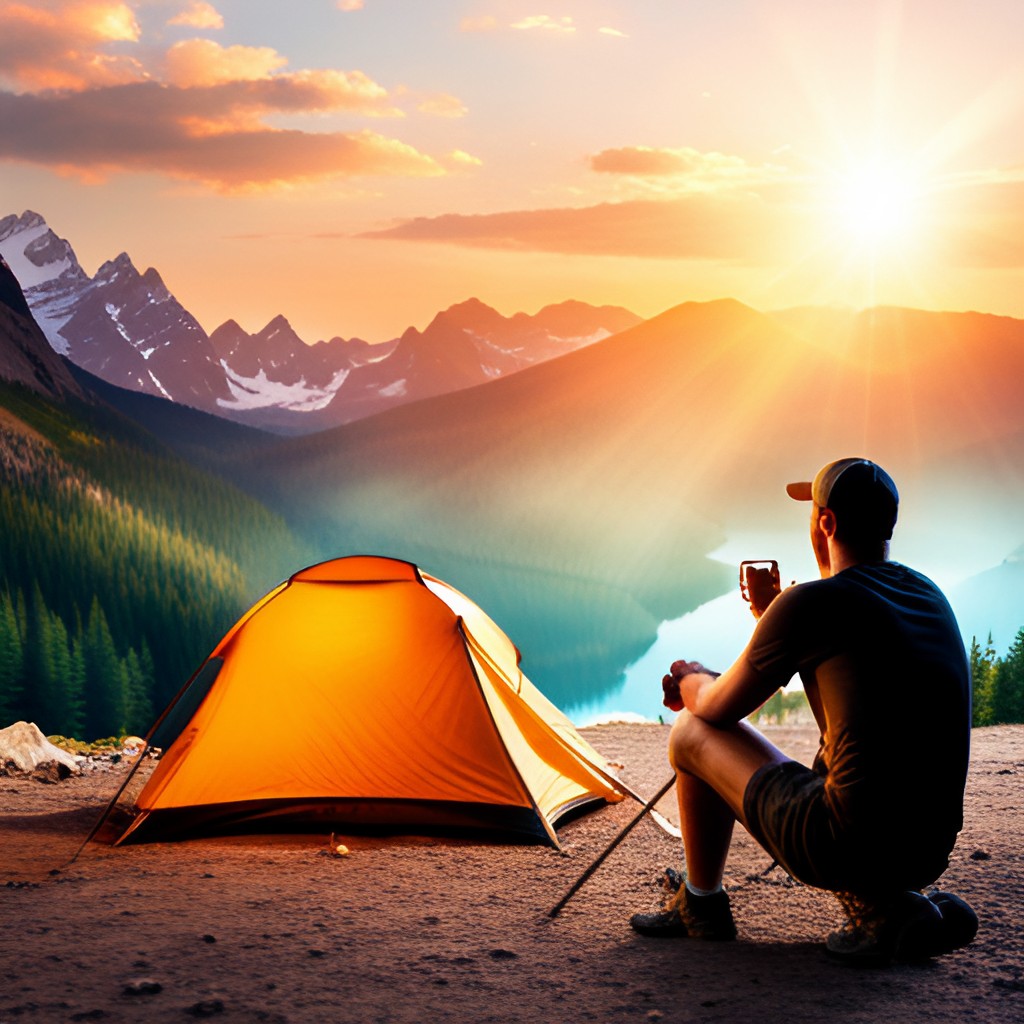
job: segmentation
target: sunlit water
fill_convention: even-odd
[[[563,709],[579,727],[609,721],[672,721],[676,715],[662,705],[661,679],[675,659],[697,660],[709,668],[721,671],[729,666],[744,649],[756,622],[739,592],[738,565],[744,559],[776,558],[779,562],[783,586],[819,576],[806,539],[788,532],[784,535],[762,534],[734,538],[712,554],[712,558],[737,567],[737,585],[735,590],[711,600],[688,614],[662,623],[646,653],[623,669],[618,686],[594,701],[581,700]],[[933,556],[925,565],[906,558],[947,592],[965,577],[990,567],[986,557],[965,563],[963,549],[954,549],[947,560]],[[902,561],[903,551],[893,550],[892,557]],[[800,685],[796,679],[789,688]]]

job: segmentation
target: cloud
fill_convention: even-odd
[[[120,171],[153,172],[204,183],[223,192],[282,186],[331,177],[441,175],[459,168],[458,158],[430,156],[398,140],[368,131],[310,131],[281,127],[280,118],[343,113],[364,118],[405,117],[401,104],[435,116],[458,117],[467,112],[458,98],[445,94],[417,96],[402,87],[391,92],[360,70],[315,69],[287,70],[288,59],[272,47],[221,44],[206,38],[184,39],[160,54],[145,45],[129,4],[112,0],[41,0],[35,3],[0,3],[0,87],[9,82],[19,90],[0,91],[0,159],[43,166],[93,182]],[[178,12],[170,21],[190,28],[221,25],[218,11],[209,3],[158,0]],[[148,67],[130,53],[148,58]]]
[[[845,251],[849,241],[829,227],[836,211],[821,201],[820,181],[772,167],[759,167],[723,154],[632,147],[599,154],[609,170],[624,173],[704,175],[709,185],[584,206],[511,211],[470,215],[454,214],[405,220],[385,229],[364,233],[363,238],[441,243],[470,248],[592,256],[712,261],[762,267],[795,264],[815,253]],[[929,256],[949,266],[990,270],[1024,268],[1024,169],[948,180],[927,225]],[[710,186],[717,172],[718,187]]]
[[[39,0],[33,3],[0,3],[0,78],[17,87],[29,89],[68,88],[74,89],[136,81],[147,77],[140,62],[122,54],[105,52],[105,47],[115,43],[138,42],[140,30],[130,6],[118,0]]]
[[[466,33],[489,32],[495,31],[500,28],[500,24],[497,18],[493,16],[467,16],[462,19],[459,26],[460,31]]]
[[[364,5],[363,0],[337,0],[336,5],[339,10],[343,12],[355,12],[363,9]]]
[[[258,121],[260,113],[336,105],[339,99],[306,72],[290,77],[185,89],[153,82],[63,94],[21,95],[0,92],[0,119],[6,128],[0,135],[0,157],[41,165],[93,179],[120,171],[161,172],[177,178],[201,182],[225,192],[284,186],[333,177],[362,176],[431,176],[445,173],[438,161],[399,141],[367,131],[352,133],[314,133],[269,128]]]
[[[484,165],[482,160],[462,150],[454,150],[449,155],[448,159],[455,165],[464,168]]]
[[[462,19],[459,26],[460,32],[471,33],[490,33],[504,30],[535,31],[565,35],[571,35],[579,31],[574,18],[567,16],[555,16],[544,14],[524,16],[515,22],[503,22],[493,15],[475,16],[467,16]],[[624,38],[629,38],[626,34],[612,27],[599,27],[595,31],[600,34]]]
[[[182,87],[207,86],[233,81],[249,81],[265,78],[287,64],[287,60],[270,47],[252,47],[238,45],[223,47],[213,41],[204,39],[191,39],[174,44],[165,55],[165,75],[168,82]]]
[[[519,30],[542,30],[568,34],[576,32],[576,28],[571,17],[565,17],[555,18],[548,15],[543,14],[528,16],[512,24],[511,28]]]
[[[681,183],[717,187],[778,179],[782,172],[780,168],[753,165],[740,157],[713,151],[703,152],[688,147],[674,148],[657,148],[641,146],[632,146],[603,150],[590,158],[591,170],[603,173],[644,178],[662,178],[671,177],[682,179]]]
[[[189,27],[197,29],[222,29],[224,25],[223,17],[211,4],[200,0],[191,0],[180,13],[168,21],[168,25]]]
[[[363,234],[363,238],[440,242],[469,247],[582,255],[685,259],[726,260],[755,263],[778,258],[778,245],[784,242],[790,212],[786,207],[747,193],[724,195],[698,194],[659,200],[635,200],[576,208],[558,208],[475,215],[450,214],[404,221],[390,228]]]
[[[459,118],[465,116],[468,111],[463,102],[456,97],[446,94],[439,94],[427,98],[420,102],[417,108],[419,112],[435,116],[450,118]]]

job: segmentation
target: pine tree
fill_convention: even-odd
[[[64,736],[83,738],[85,722],[85,688],[86,672],[85,643],[79,626],[78,634],[71,640],[69,656],[69,674],[67,679]]]
[[[73,724],[69,715],[69,685],[71,681],[71,655],[67,631],[62,619],[57,615],[51,612],[49,625],[50,637],[50,652],[48,660],[52,676],[48,688],[52,702],[47,714],[47,732],[73,736]]]
[[[1005,657],[999,661],[995,669],[992,701],[993,711],[993,722],[998,723],[1014,723],[1024,721],[1024,626],[1018,632]]]
[[[93,597],[86,629],[84,648],[86,676],[85,681],[85,738],[92,740],[116,734],[124,728],[125,690],[124,666],[116,651],[104,611],[97,597]]]
[[[45,604],[40,587],[37,583],[33,588],[28,617],[27,634],[25,643],[26,685],[25,706],[28,720],[34,723],[47,735],[58,731],[58,719],[61,707],[61,695],[59,691],[57,645],[60,639],[54,635],[52,616]]]
[[[153,708],[149,695],[152,688],[152,678],[147,676],[143,665],[143,661],[132,647],[124,660],[126,681],[125,728],[128,733],[145,735],[153,721]]]
[[[994,712],[993,705],[993,690],[995,678],[996,656],[991,633],[989,634],[986,646],[982,651],[976,637],[972,637],[969,659],[972,685],[972,724],[976,727],[992,724]]]
[[[23,647],[17,620],[14,602],[8,592],[4,591],[0,596],[0,728],[6,727],[21,717],[23,688],[23,670],[24,662]]]

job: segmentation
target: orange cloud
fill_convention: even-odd
[[[35,3],[7,3],[0,5],[0,77],[18,87],[31,89],[82,88],[142,80],[147,75],[139,62],[123,55],[106,53],[103,48],[110,44],[139,41],[140,31],[130,6],[118,0],[43,0]]]
[[[591,168],[598,172],[641,177],[659,177],[674,176],[709,182],[729,183],[741,179],[763,180],[767,177],[778,177],[778,169],[753,166],[742,158],[716,152],[702,152],[688,147],[676,148],[655,148],[640,146],[632,146],[605,150],[591,157]]]
[[[446,94],[439,94],[425,99],[417,106],[419,112],[435,116],[450,118],[457,118],[465,116],[468,111],[463,102],[456,97]]]
[[[480,166],[484,165],[482,160],[462,150],[452,150],[448,157],[449,161],[456,166],[463,168]]]
[[[191,39],[174,44],[165,55],[165,77],[169,83],[184,87],[214,85],[232,81],[246,81],[264,78],[287,64],[287,60],[270,47],[251,47],[239,45],[224,47],[209,39]]]
[[[748,266],[791,266],[847,243],[832,237],[827,222],[828,212],[814,201],[805,181],[780,181],[751,188],[700,189],[647,198],[573,208],[555,208],[472,215],[451,214],[407,220],[385,229],[362,234],[363,238],[444,243],[463,247],[561,254],[728,262]],[[952,266],[992,270],[1024,267],[1024,174],[966,182],[944,193],[942,213],[931,227],[931,255]]]
[[[656,258],[730,260],[756,264],[779,257],[779,246],[785,244],[790,213],[785,207],[745,193],[725,196],[698,194],[665,200],[636,200],[583,207],[533,210],[477,215],[450,214],[431,218],[415,218],[383,230],[363,234],[364,238],[443,242],[462,246],[581,255],[606,255]]]
[[[363,9],[364,5],[363,0],[337,0],[336,5],[339,10],[345,12],[354,12]]]
[[[343,112],[363,117],[405,117],[394,97],[411,106],[418,101],[408,90],[389,91],[360,70],[319,69],[286,71],[287,58],[271,47],[220,44],[205,38],[186,39],[171,46],[151,72],[124,54],[124,43],[140,43],[140,32],[128,4],[111,0],[42,0],[38,3],[0,3],[0,78],[28,90],[0,92],[0,159],[23,161],[92,182],[119,171],[154,172],[203,183],[224,192],[281,186],[333,177],[442,175],[471,163],[473,158],[432,157],[401,141],[371,132],[314,132],[280,129],[268,121],[276,115],[297,116]],[[216,8],[205,2],[178,3],[174,25],[217,27],[220,22]],[[418,98],[422,112],[449,117],[461,116],[466,110],[457,98],[443,94]],[[109,43],[121,43],[120,54],[105,51]]]
[[[467,16],[462,19],[459,26],[460,31],[465,33],[486,32],[490,32],[498,30],[500,26],[498,19],[493,16]]]
[[[222,29],[224,25],[223,17],[211,4],[200,0],[191,0],[183,11],[168,21],[168,25],[179,26],[185,26],[198,29]]]
[[[511,28],[521,30],[540,30],[551,31],[568,34],[576,32],[572,17],[564,17],[556,18],[549,15],[542,14],[529,16],[511,24]]]
[[[310,109],[323,96],[318,82],[302,81],[301,77],[188,88],[147,83],[62,94],[20,95],[0,92],[0,119],[6,128],[0,135],[0,158],[19,160],[93,178],[118,171],[161,172],[177,178],[198,181],[225,192],[292,185],[335,177],[366,176],[431,176],[446,173],[438,161],[401,142],[367,131],[352,133],[314,133],[269,128],[256,120],[257,113]]]

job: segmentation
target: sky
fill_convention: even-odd
[[[0,216],[32,209],[70,241],[88,274],[126,250],[141,271],[152,265],[208,332],[231,317],[252,333],[282,313],[307,342],[338,336],[386,341],[456,302],[475,296],[507,315],[570,299],[621,305],[646,318],[685,301],[733,297],[761,310],[813,304],[897,305],[1024,316],[1024,5],[1017,0],[866,0],[851,4],[808,0],[520,0],[0,0]]]

